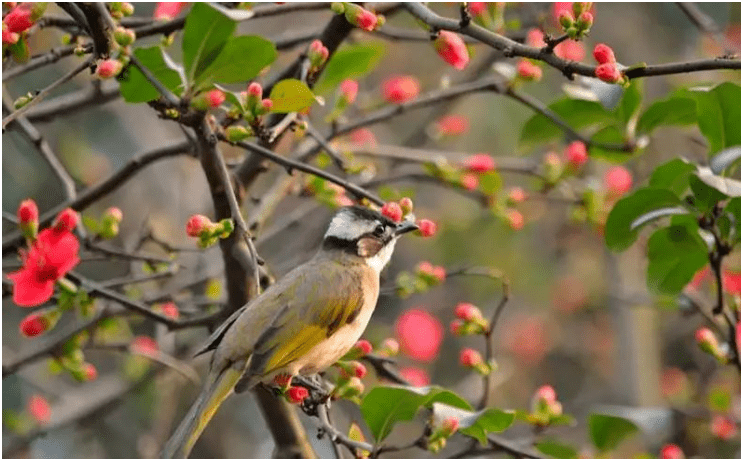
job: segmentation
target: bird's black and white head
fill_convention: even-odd
[[[367,208],[356,206],[340,208],[332,219],[323,240],[323,250],[338,250],[361,257],[372,268],[380,272],[389,261],[393,252],[396,241],[402,234],[418,229],[417,225],[409,221],[404,221],[399,224],[382,215],[378,212]]]

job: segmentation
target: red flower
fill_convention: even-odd
[[[8,278],[14,282],[13,293],[13,300],[17,305],[26,307],[37,306],[49,300],[52,296],[55,282],[79,263],[79,243],[76,237],[68,231],[56,228],[47,228],[40,232],[37,239],[23,257],[23,268],[16,272],[9,274]]]
[[[388,202],[384,204],[381,210],[381,214],[387,217],[395,222],[400,222],[402,218],[403,214],[402,210],[400,206],[397,202]]]
[[[587,149],[584,143],[580,141],[574,141],[567,146],[565,150],[565,155],[566,161],[576,169],[578,169],[586,163],[588,159]]]
[[[355,80],[349,79],[344,79],[339,86],[340,94],[347,104],[350,104],[354,102],[357,96],[358,90],[358,84]]]
[[[44,317],[38,314],[32,313],[26,317],[20,322],[19,327],[22,334],[27,337],[34,337],[39,335],[46,331],[48,327],[48,323]]]
[[[436,223],[430,220],[426,219],[422,219],[417,222],[419,228],[417,232],[420,236],[427,237],[431,237],[436,234],[437,228]]]
[[[152,17],[157,20],[170,20],[176,17],[189,2],[158,2]]]
[[[121,62],[117,60],[113,59],[106,59],[98,64],[96,70],[96,74],[99,78],[104,79],[108,79],[114,77],[119,74],[123,66]]]
[[[7,26],[7,30],[13,33],[19,33],[24,31],[33,26],[34,22],[31,20],[32,12],[29,4],[23,4],[16,7],[7,14],[3,19],[3,23]]]
[[[135,353],[146,355],[156,354],[158,352],[159,348],[157,341],[147,336],[136,336],[130,346],[130,350]]]
[[[526,44],[533,47],[541,48],[547,45],[544,39],[544,34],[541,30],[536,28],[531,28],[527,33]]]
[[[49,422],[51,415],[51,409],[47,400],[42,396],[37,394],[30,397],[27,404],[27,410],[37,423],[41,424],[45,424]]]
[[[581,62],[585,57],[585,50],[583,44],[580,42],[572,40],[566,40],[555,46],[554,51],[555,55],[563,59]]]
[[[728,293],[728,294],[740,296],[741,294],[741,273],[738,271],[725,270],[723,274],[723,285],[724,291]]]
[[[631,189],[633,180],[630,172],[625,168],[621,166],[613,166],[607,170],[604,176],[604,182],[609,192],[614,195],[619,196],[623,195]]]
[[[466,117],[459,115],[447,115],[438,120],[436,124],[438,131],[441,135],[451,135],[449,136],[459,135],[465,133],[469,130],[469,123]]]
[[[679,446],[675,444],[665,444],[661,449],[659,455],[661,459],[684,459],[685,455]]]
[[[472,368],[482,363],[482,357],[479,352],[473,349],[469,348],[463,348],[460,353],[460,359],[459,357],[460,364],[468,368]]]
[[[599,64],[612,63],[616,62],[616,60],[612,48],[605,44],[600,43],[595,46],[593,53],[594,58]]]
[[[461,70],[465,68],[469,62],[469,55],[465,43],[459,35],[453,32],[441,30],[434,42],[434,47],[441,58],[457,70]]]
[[[401,376],[413,386],[417,387],[421,387],[426,386],[430,384],[430,379],[427,372],[425,370],[415,367],[404,367],[399,370]]]
[[[391,103],[400,104],[413,99],[419,94],[420,88],[419,82],[415,77],[409,76],[398,76],[387,79],[382,86],[382,91],[384,99]]]
[[[494,170],[496,166],[494,159],[490,155],[486,154],[476,154],[466,158],[463,163],[463,165],[468,171],[480,173],[488,172]]]
[[[287,396],[290,402],[295,404],[303,402],[309,395],[309,391],[305,388],[300,386],[291,386],[287,392]]]
[[[395,328],[402,350],[411,357],[418,360],[427,362],[432,360],[437,356],[443,337],[443,327],[438,319],[422,309],[410,309],[402,314],[396,321]]]
[[[618,69],[615,63],[606,63],[598,65],[595,71],[595,76],[601,80],[607,83],[615,83],[622,79],[621,73]]]
[[[517,65],[517,72],[520,78],[529,81],[537,81],[541,80],[542,76],[542,69],[538,66],[534,64],[527,59],[521,59]]]

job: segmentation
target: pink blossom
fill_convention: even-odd
[[[395,329],[402,351],[417,360],[428,362],[433,360],[438,354],[441,343],[443,339],[443,327],[438,319],[425,310],[413,308],[406,311],[398,318],[395,324]]]

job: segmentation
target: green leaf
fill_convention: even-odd
[[[270,99],[273,101],[272,112],[281,113],[300,111],[310,106],[315,100],[315,96],[306,84],[296,79],[286,79],[277,83],[271,90]]]
[[[551,439],[543,439],[535,444],[535,448],[541,452],[553,458],[560,459],[574,459],[578,458],[578,452],[574,447]]]
[[[637,128],[637,133],[649,133],[659,126],[666,125],[687,125],[695,123],[697,119],[696,114],[696,104],[693,99],[684,97],[673,97],[666,100],[656,102],[646,109],[638,121]]]
[[[364,398],[361,405],[362,414],[377,443],[387,437],[396,423],[400,421],[411,421],[419,409],[424,406],[428,407],[437,402],[445,403],[455,407],[471,410],[471,406],[463,399],[450,391],[434,386],[418,388],[400,386],[374,387]]]
[[[630,120],[639,108],[642,98],[642,79],[633,79],[631,82],[629,87],[625,89],[619,104],[616,110],[619,117],[625,124]]]
[[[598,131],[591,139],[592,142],[600,143],[620,145],[626,141],[623,133],[620,128],[614,125],[610,125]],[[591,145],[589,152],[591,157],[597,158],[601,158],[613,163],[623,163],[633,157],[633,153],[609,149],[604,149],[595,145]]]
[[[608,111],[598,102],[565,98],[557,101],[549,105],[549,109],[555,113],[574,129],[579,129],[615,121],[614,115]],[[534,145],[559,138],[563,135],[563,130],[542,114],[536,114],[527,121],[521,132],[520,143],[527,145]]]
[[[738,179],[728,178],[716,175],[707,167],[699,167],[695,176],[702,182],[711,188],[714,189],[727,197],[737,197],[741,196],[741,183]]]
[[[335,89],[344,79],[351,78],[359,78],[372,71],[378,64],[384,55],[387,49],[387,45],[381,42],[375,42],[347,46],[342,48],[335,52],[328,62],[316,87],[317,93],[324,93]]]
[[[689,94],[696,95],[698,124],[701,132],[707,139],[710,146],[709,155],[714,154],[725,148],[741,144],[741,90],[740,86],[730,82],[725,82],[709,90],[689,90]]]
[[[708,182],[712,182],[707,177],[707,181],[703,181],[698,174],[690,175],[689,181],[691,189],[694,195],[694,206],[699,210],[705,212],[711,210],[717,202],[727,199],[726,195],[716,188],[708,184]]]
[[[228,39],[236,28],[236,22],[206,3],[196,2],[186,18],[182,42],[183,60],[187,78],[189,84],[196,82],[201,74],[219,55]]]
[[[231,37],[225,44],[218,56],[203,72],[197,80],[196,84],[201,88],[208,87],[212,82],[227,83],[245,82],[254,78],[264,68],[274,62],[277,56],[277,52],[273,43],[258,36]]]
[[[633,244],[642,225],[650,221],[643,215],[665,209],[674,209],[682,205],[681,201],[674,193],[667,189],[649,187],[637,190],[632,194],[619,200],[612,209],[607,219],[605,230],[605,240],[608,247],[614,251],[622,251]],[[653,216],[653,220],[666,215],[662,214]],[[679,214],[673,211],[668,214]]]
[[[650,187],[669,189],[674,192],[677,196],[681,197],[689,188],[689,178],[696,169],[695,165],[690,163],[684,159],[677,158],[658,166],[653,172],[649,181]]]
[[[435,421],[442,421],[449,417],[456,417],[459,422],[459,432],[470,437],[477,439],[483,446],[487,445],[487,434],[490,432],[501,432],[508,428],[513,423],[515,416],[514,412],[491,408],[475,412],[465,410],[441,403],[433,403],[433,416]]]
[[[648,266],[647,271],[647,283],[650,290],[658,293],[675,294],[681,291],[691,280],[696,272],[708,263],[707,246],[699,235],[696,222],[691,218],[682,220],[674,220],[671,226],[659,230],[652,234],[647,245]]]
[[[593,444],[599,451],[604,452],[615,448],[622,440],[638,431],[637,425],[628,420],[614,416],[598,414],[590,414],[588,423],[590,436]]]
[[[180,94],[183,82],[179,73],[168,60],[163,50],[157,46],[146,48],[139,48],[134,50],[134,55],[152,74],[160,83],[175,94]],[[118,77],[122,97],[129,103],[136,103],[147,102],[160,98],[160,93],[135,66],[130,65],[126,74]]]
[[[492,195],[499,191],[502,186],[502,182],[501,177],[496,171],[492,171],[483,174],[480,176],[479,187],[482,192],[487,195]]]

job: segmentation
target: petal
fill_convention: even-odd
[[[25,269],[11,274],[7,277],[14,281],[13,292],[13,302],[19,306],[30,307],[37,306],[49,300],[53,293],[54,285],[54,281],[48,281],[40,282],[36,279],[34,271]]]

